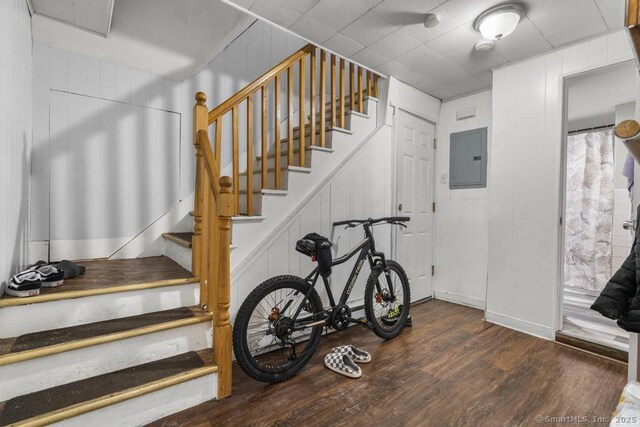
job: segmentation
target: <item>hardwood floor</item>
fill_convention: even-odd
[[[362,426],[523,426],[536,425],[535,416],[587,416],[610,417],[626,381],[626,365],[482,321],[481,310],[435,300],[412,307],[413,327],[394,340],[386,342],[358,326],[323,338],[319,350],[299,375],[281,384],[269,385],[253,381],[234,365],[233,396],[220,401],[211,401],[158,421],[151,425],[164,427],[218,425],[251,426]],[[323,364],[323,357],[332,347],[348,343],[365,349],[372,354],[372,363],[361,366],[364,374],[360,379],[349,379],[329,371]]]

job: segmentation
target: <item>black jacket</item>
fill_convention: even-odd
[[[590,308],[606,317],[617,321],[618,325],[625,330],[632,332],[640,332],[640,227],[637,228],[633,246],[629,255],[607,284],[599,296]],[[640,206],[638,206],[637,218],[640,219]]]

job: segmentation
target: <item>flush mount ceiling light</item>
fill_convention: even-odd
[[[474,28],[481,33],[484,38],[488,40],[499,40],[507,36],[515,30],[520,21],[525,15],[525,8],[520,4],[513,3],[496,6],[482,13],[474,22]]]

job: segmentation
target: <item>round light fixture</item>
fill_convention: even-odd
[[[424,26],[428,28],[433,28],[440,24],[440,16],[434,13],[427,13],[425,17]]]
[[[482,13],[474,22],[474,28],[480,32],[485,39],[490,40],[499,40],[511,34],[516,28],[520,21],[525,15],[525,8],[520,4],[513,3],[496,6]]]

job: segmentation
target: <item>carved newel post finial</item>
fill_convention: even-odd
[[[232,183],[232,179],[228,176],[225,176],[221,177],[219,182],[221,189],[221,193],[230,193],[231,191]]]
[[[203,105],[206,103],[207,99],[206,94],[202,92],[197,92],[195,96],[195,98],[197,102],[197,104],[202,105]]]

